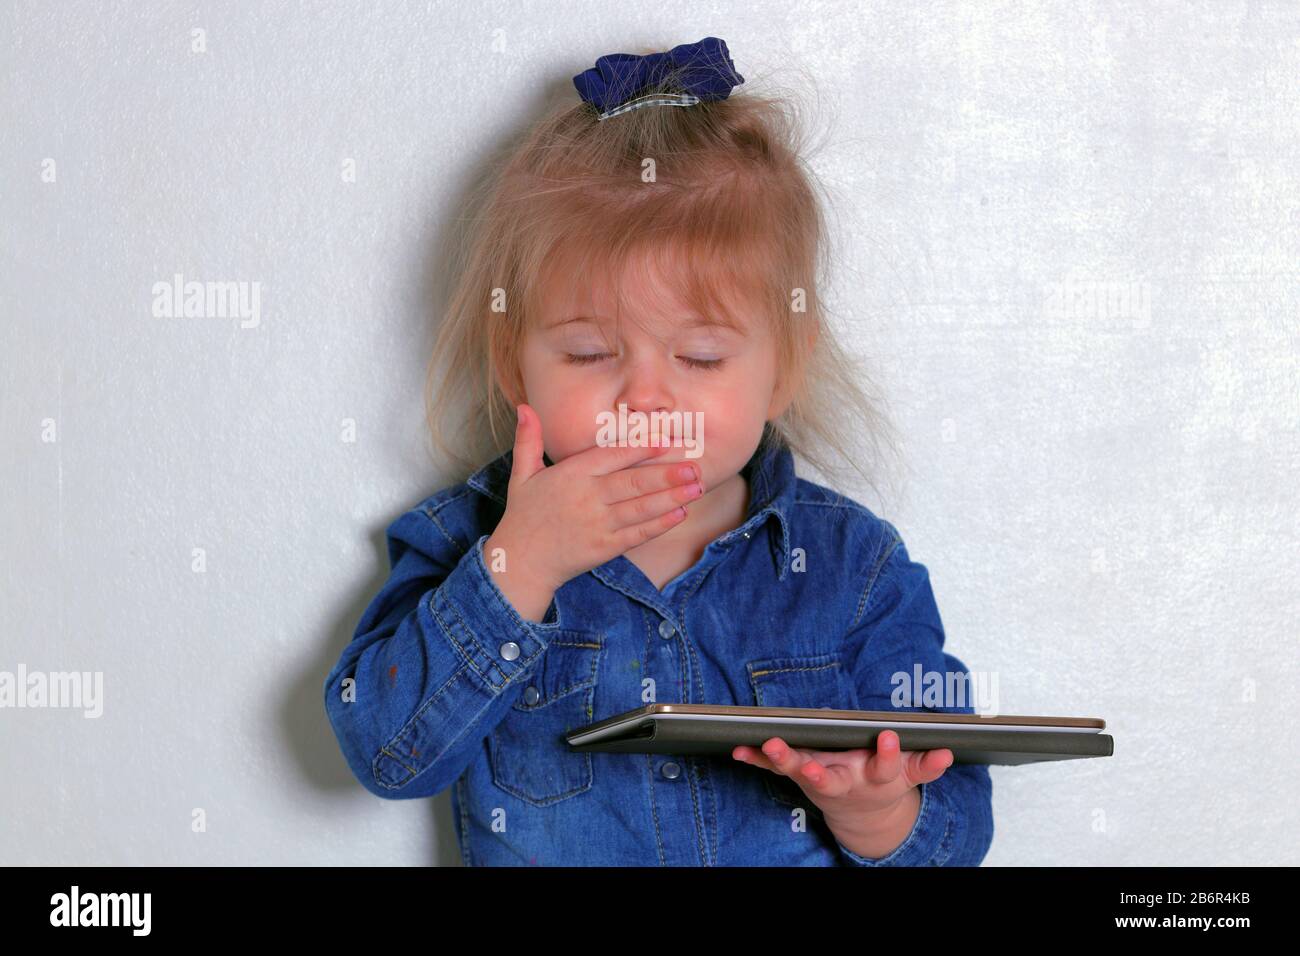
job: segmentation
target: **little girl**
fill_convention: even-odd
[[[874,750],[827,752],[790,748],[778,737],[720,758],[572,751],[565,732],[655,702],[921,711],[896,691],[914,673],[965,674],[963,663],[942,650],[944,634],[925,566],[912,561],[894,526],[845,496],[795,475],[793,452],[819,465],[818,444],[846,452],[845,436],[875,439],[881,424],[826,324],[815,273],[825,245],[822,213],[781,100],[730,92],[742,82],[722,41],[711,37],[660,54],[606,56],[574,80],[583,102],[556,110],[538,122],[495,172],[472,223],[450,308],[435,347],[431,418],[438,447],[455,459],[439,428],[452,399],[469,401],[469,434],[497,434],[497,422],[514,411],[514,443],[460,483],[433,494],[386,529],[391,572],[323,686],[326,711],[349,766],[368,791],[392,799],[429,797],[449,787],[466,865],[978,865],[992,840],[991,780],[984,765],[953,765],[950,750],[900,753],[896,733],[882,733]],[[610,440],[615,420],[633,427]],[[971,714],[970,705],[928,709]]]

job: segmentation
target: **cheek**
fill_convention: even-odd
[[[584,426],[581,420],[575,418],[561,409],[557,409],[551,413],[549,420],[543,419],[546,423],[543,430],[547,445],[553,460],[558,460],[590,446],[592,443],[589,439],[591,429]]]
[[[597,428],[597,414],[602,410],[598,403],[594,403],[586,396],[556,390],[550,395],[545,409],[539,409],[538,413],[543,423],[543,433],[548,452],[554,462],[592,447],[595,443]]]
[[[740,378],[712,384],[698,391],[696,409],[702,412],[706,436],[714,429],[722,438],[728,432],[744,425],[756,416],[763,417],[770,399],[756,388],[752,380]]]

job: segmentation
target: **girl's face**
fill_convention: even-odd
[[[520,362],[526,396],[510,396],[513,401],[527,401],[540,418],[546,452],[553,463],[596,445],[603,421],[626,403],[629,425],[635,413],[676,412],[697,427],[695,452],[683,445],[679,435],[668,436],[673,447],[645,464],[690,460],[700,467],[706,494],[740,472],[758,446],[765,422],[779,416],[788,402],[776,393],[778,373],[775,344],[765,322],[748,306],[736,309],[745,327],[739,332],[714,323],[674,297],[647,263],[647,270],[629,269],[625,281],[632,314],[624,313],[619,327],[614,327],[614,292],[602,274],[576,275],[560,265],[544,282],[539,316],[526,335]]]

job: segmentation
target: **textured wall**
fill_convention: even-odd
[[[447,793],[432,802],[380,802],[351,780],[321,710],[319,686],[386,571],[382,530],[395,515],[449,480],[428,461],[419,392],[442,275],[438,239],[481,160],[534,109],[601,53],[723,36],[745,76],[816,84],[824,142],[813,163],[834,194],[839,260],[835,300],[857,351],[877,364],[905,442],[907,472],[893,501],[845,488],[890,518],[931,573],[953,651],[974,669],[998,674],[1002,712],[1103,715],[1117,740],[1113,759],[994,770],[997,834],[987,864],[1300,863],[1296,754],[1300,441],[1300,187],[1300,8],[1290,3],[967,5],[754,2],[699,4],[648,4],[274,4],[12,3],[1,9],[0,542],[0,670],[101,672],[102,716],[55,708],[0,710],[0,855],[5,863],[423,863],[457,861]],[[157,317],[152,287],[175,276],[259,284],[256,316]]]

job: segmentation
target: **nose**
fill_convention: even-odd
[[[634,410],[648,415],[655,411],[669,411],[674,404],[670,391],[666,385],[668,375],[655,359],[644,359],[630,366],[625,384],[615,404],[616,411],[619,404],[626,404],[630,414]]]

